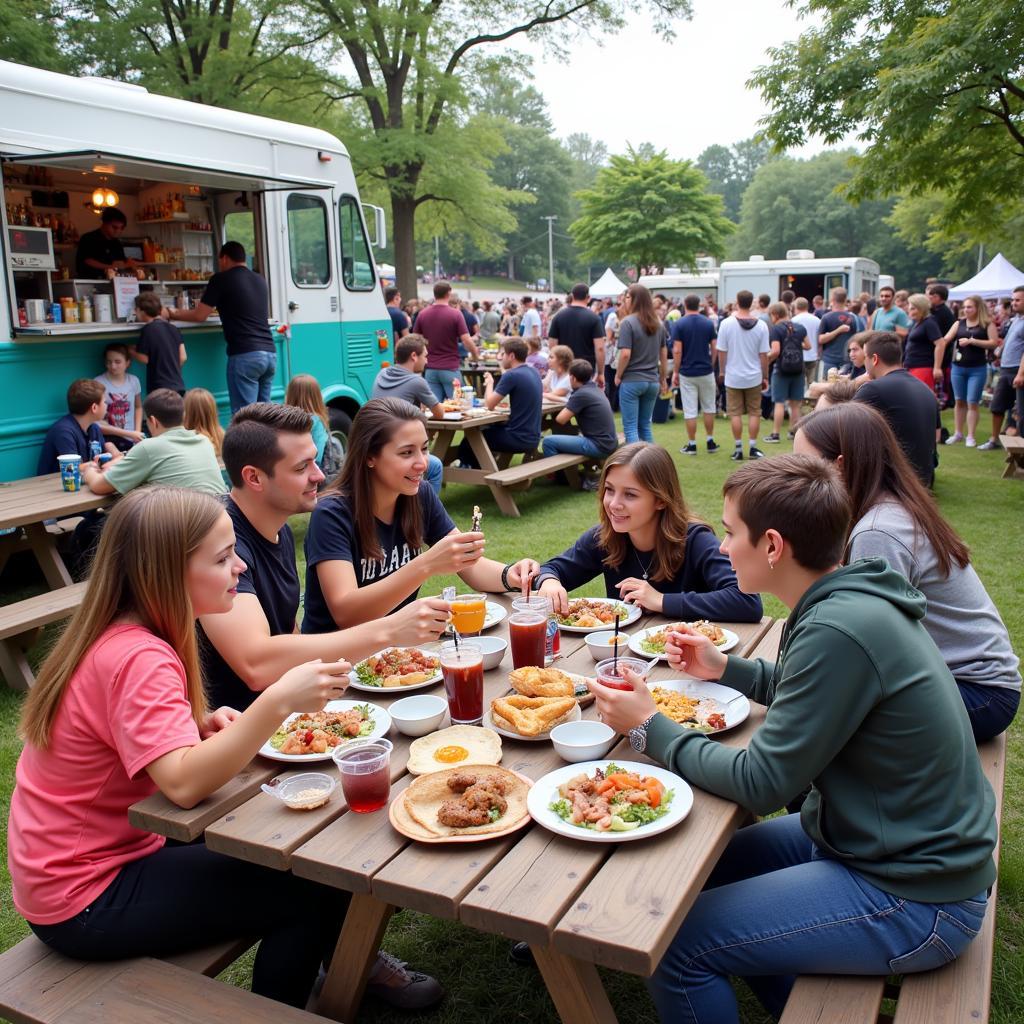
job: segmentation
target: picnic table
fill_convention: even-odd
[[[463,384],[473,386],[478,395],[482,397],[484,390],[484,373],[490,373],[495,383],[503,372],[499,362],[464,360],[460,368],[460,373]]]
[[[694,788],[694,805],[687,820],[672,830],[643,841],[620,844],[577,843],[532,824],[510,836],[473,844],[423,845],[404,838],[391,827],[385,812],[351,815],[339,795],[322,808],[297,814],[258,790],[261,783],[282,772],[283,766],[256,759],[230,783],[191,810],[180,809],[158,794],[135,805],[129,814],[132,825],[185,842],[204,836],[208,847],[238,859],[283,869],[354,894],[320,999],[319,1012],[337,1020],[354,1020],[388,920],[396,908],[408,908],[530,944],[555,1007],[565,1024],[614,1024],[615,1018],[597,971],[597,965],[646,976],[654,970],[732,834],[750,815],[737,805]],[[503,739],[503,765],[535,780],[563,764],[550,743]],[[594,663],[582,635],[562,633],[562,669],[593,676]],[[410,739],[392,731],[392,800],[413,780],[405,770]],[[770,617],[755,624],[728,624],[740,637],[737,653],[752,653],[770,628]],[[485,674],[485,703],[507,691],[511,657],[508,653],[500,667]],[[746,745],[765,714],[755,703],[748,721],[720,739],[730,745]],[[622,740],[608,756],[643,760]],[[667,620],[646,614],[627,631]],[[653,679],[673,676],[664,662],[653,670]],[[384,691],[375,700],[385,706],[400,695]],[[489,632],[507,637],[507,619]],[[583,715],[596,717],[592,704]]]

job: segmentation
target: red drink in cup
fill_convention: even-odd
[[[553,610],[552,602],[549,597],[540,595],[533,595],[528,597],[515,599],[512,603],[513,611],[537,611],[547,617],[545,663],[549,666],[560,652],[560,631]]]
[[[547,616],[536,611],[516,611],[509,617],[509,636],[514,668],[532,666],[544,668],[547,640]]]
[[[394,745],[384,738],[352,746],[335,748],[333,756],[341,776],[343,793],[351,811],[358,813],[370,813],[383,808],[387,803],[390,791],[390,754]]]
[[[642,676],[646,674],[647,667],[646,663],[637,659],[620,657],[616,659],[607,659],[598,663],[596,669],[596,677],[599,683],[610,688],[627,691],[631,691],[635,688],[622,676],[622,668],[628,668]]]
[[[479,645],[461,641],[458,645],[451,643],[442,644],[439,657],[452,724],[478,725],[483,719],[483,656]]]

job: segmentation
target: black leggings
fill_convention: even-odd
[[[329,964],[349,901],[350,894],[279,871],[241,861],[208,850],[204,844],[169,844],[157,852],[123,867],[109,886],[85,911],[57,925],[29,925],[40,939],[63,955],[84,960],[112,960],[149,955],[157,958],[248,935],[262,938],[253,968],[252,991],[302,1009],[305,1005],[322,963]]]

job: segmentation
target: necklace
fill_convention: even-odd
[[[653,551],[649,561],[646,567],[640,557],[638,552],[634,547],[634,555],[642,571],[642,577],[645,581],[648,580],[649,573],[654,559],[654,555]]]

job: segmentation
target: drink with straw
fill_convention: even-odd
[[[560,633],[557,620],[554,615],[552,602],[550,598],[539,594],[513,600],[512,605],[513,611],[537,611],[546,616],[547,622],[545,648],[545,665],[550,665],[556,656],[560,655]]]
[[[547,616],[536,610],[513,611],[509,619],[509,637],[513,660],[514,668],[532,666],[544,668],[547,636]]]
[[[468,642],[446,642],[441,645],[439,655],[452,724],[461,725],[480,725],[483,714],[483,654],[479,645]]]

